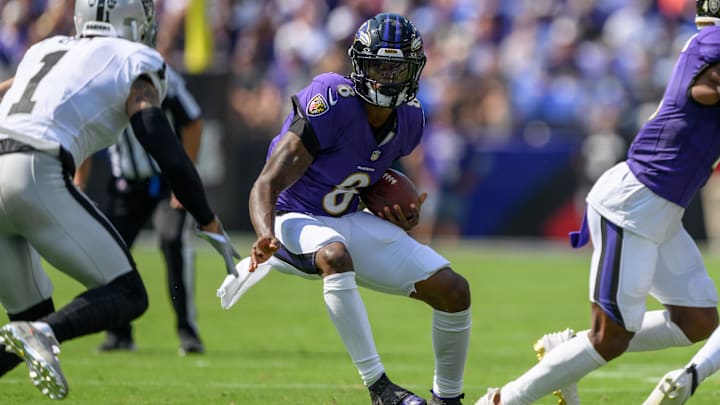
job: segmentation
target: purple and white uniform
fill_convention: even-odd
[[[650,294],[663,304],[698,307],[716,307],[718,300],[715,285],[707,273],[697,246],[684,228],[681,221],[686,207],[710,176],[720,156],[720,105],[702,105],[689,98],[689,89],[703,69],[720,61],[720,27],[708,27],[701,30],[688,41],[677,61],[659,108],[640,130],[629,149],[627,160],[610,169],[599,178],[587,197],[589,206],[587,217],[594,248],[590,282],[590,299],[601,306],[616,322],[630,331],[638,331],[645,311],[646,296]]]
[[[339,216],[357,211],[359,188],[374,184],[397,158],[408,155],[420,142],[424,125],[423,111],[419,103],[406,104],[397,108],[397,126],[380,145],[375,139],[360,98],[355,96],[351,80],[337,74],[327,73],[316,77],[309,86],[301,90],[293,98],[295,106],[305,117],[316,135],[317,145],[315,160],[303,177],[280,195],[277,207],[279,211],[303,212],[315,215]],[[280,134],[272,142],[269,153],[273,151],[276,144],[286,133],[290,126],[293,114],[285,122]]]
[[[275,230],[284,247],[276,256],[293,264],[307,274],[314,276],[316,272],[312,258],[315,251],[331,242],[339,241],[345,244],[353,258],[358,283],[377,290],[394,294],[407,295],[413,292],[415,283],[425,279],[450,263],[432,249],[419,243],[394,224],[358,209],[360,189],[376,182],[395,160],[409,154],[420,142],[424,125],[424,115],[420,102],[414,101],[396,108],[397,120],[385,139],[378,143],[368,122],[362,99],[356,95],[350,80],[338,74],[327,73],[316,76],[312,82],[293,97],[294,111],[286,120],[279,135],[271,142],[268,157],[283,136],[294,136],[287,133],[296,114],[302,114],[314,134],[311,140],[304,138],[304,143],[314,157],[314,161],[300,179],[280,194],[276,208],[279,215],[276,220]]]
[[[709,27],[702,30],[689,41],[679,58],[658,111],[642,128],[630,148],[627,162],[634,175],[644,184],[660,196],[686,208],[696,193],[707,181],[720,157],[720,105],[709,106],[700,104],[688,98],[688,89],[702,69],[712,64],[720,62],[720,27]]]

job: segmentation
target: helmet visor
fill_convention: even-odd
[[[374,81],[383,84],[401,84],[413,79],[413,74],[411,64],[407,62],[380,60],[370,60],[366,62],[367,65],[365,70],[368,77]]]

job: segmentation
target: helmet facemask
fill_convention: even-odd
[[[353,60],[354,70],[351,76],[356,83],[356,87],[360,87],[359,93],[367,101],[377,106],[393,108],[413,100],[419,87],[418,82],[420,74],[424,66],[424,62],[410,61],[401,59],[357,57]]]

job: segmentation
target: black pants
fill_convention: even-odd
[[[128,246],[131,247],[139,233],[148,221],[152,218],[152,225],[159,238],[159,243],[166,265],[169,297],[176,315],[176,324],[178,331],[184,330],[197,337],[196,314],[194,299],[194,257],[187,257],[183,239],[187,211],[183,209],[175,209],[170,206],[170,189],[158,176],[153,180],[136,182],[119,179],[112,179],[109,189],[109,197],[105,211],[107,216],[116,227]],[[109,331],[121,338],[132,338],[132,329],[130,324]]]

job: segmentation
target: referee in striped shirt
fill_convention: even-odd
[[[117,143],[108,149],[112,173],[109,186],[109,197],[104,211],[130,248],[143,227],[150,220],[158,236],[168,275],[169,296],[176,315],[176,323],[180,346],[179,351],[181,355],[204,352],[204,347],[199,337],[194,299],[195,271],[193,250],[187,240],[189,223],[186,219],[186,212],[161,176],[157,165],[140,144],[128,126]],[[168,92],[162,106],[189,156],[194,163],[197,157],[203,125],[202,112],[196,101],[187,89],[183,80],[179,74],[168,67]],[[98,347],[98,351],[128,350],[133,352],[136,348],[132,333],[132,326],[128,324],[108,331],[105,341]],[[75,182],[82,187],[89,176],[89,162],[85,161],[76,175]]]

